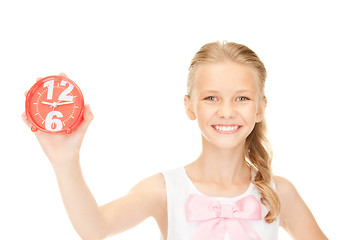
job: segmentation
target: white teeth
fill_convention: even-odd
[[[226,131],[232,131],[239,128],[239,127],[238,125],[234,126],[229,126],[227,127],[223,126],[219,126],[215,125],[215,127],[217,130]]]

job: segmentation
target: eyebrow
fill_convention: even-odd
[[[244,89],[242,90],[235,91],[235,93],[249,93],[253,94],[255,93],[251,90]],[[204,90],[206,91],[202,91],[201,94],[201,95],[203,94],[210,93],[214,93],[218,94],[219,92],[220,91],[212,90]]]

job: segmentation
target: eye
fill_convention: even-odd
[[[212,96],[208,96],[210,97],[206,97],[205,100],[209,100],[214,101],[210,99],[216,99],[216,97]]]
[[[236,101],[245,101],[250,99],[244,96],[240,96],[242,97],[238,97]]]

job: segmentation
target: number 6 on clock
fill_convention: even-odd
[[[63,114],[61,112],[57,111],[51,111],[53,112],[49,112],[47,116],[46,115],[45,126],[46,130],[53,131],[58,131],[62,130],[63,123],[62,125],[62,123],[58,118],[62,118],[63,116]],[[53,118],[54,116],[59,117],[55,119],[53,119]]]

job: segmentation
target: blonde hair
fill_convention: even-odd
[[[280,210],[280,203],[278,195],[271,186],[272,177],[273,177],[271,166],[272,158],[272,151],[271,146],[266,137],[267,128],[265,118],[260,122],[256,123],[254,128],[247,138],[245,143],[244,156],[251,163],[251,167],[256,169],[256,174],[254,180],[252,180],[253,184],[258,188],[261,193],[261,202],[269,209],[269,213],[265,217],[266,222],[271,223],[278,217]],[[196,53],[191,62],[189,70],[187,85],[187,95],[191,98],[194,85],[195,73],[202,64],[209,63],[216,63],[230,61],[248,66],[256,71],[260,100],[265,98],[264,90],[267,73],[264,65],[256,53],[244,45],[225,41],[221,43],[219,41],[206,44]]]

